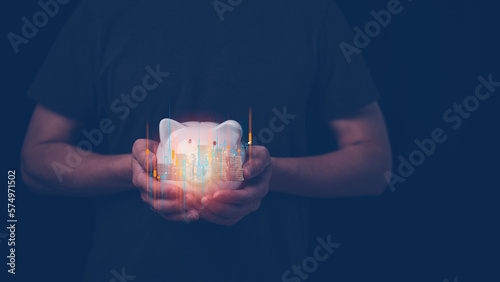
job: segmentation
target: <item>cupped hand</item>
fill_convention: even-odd
[[[156,141],[144,139],[139,139],[135,141],[132,150],[132,171],[133,175],[132,179],[133,183],[140,192],[142,200],[165,219],[173,221],[193,221],[199,219],[199,213],[193,206],[194,199],[193,195],[187,194],[184,195],[183,190],[176,186],[171,184],[163,183],[149,174],[156,168],[156,151],[159,145]]]
[[[233,225],[252,212],[257,211],[260,206],[261,201],[268,193],[272,170],[271,158],[267,149],[261,146],[252,146],[251,153],[246,156],[247,161],[243,165],[243,170],[244,180],[240,188],[236,190],[220,190],[214,193],[213,196],[205,195],[201,200],[201,208],[197,205],[199,211],[202,219],[214,223],[229,226]]]

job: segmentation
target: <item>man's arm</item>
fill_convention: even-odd
[[[392,160],[389,142],[383,117],[377,103],[373,103],[361,109],[353,115],[331,121],[330,126],[338,141],[339,150],[326,154],[317,156],[300,158],[272,158],[273,172],[270,188],[272,191],[310,197],[340,197],[370,195],[379,195],[384,191],[387,184],[384,177],[384,172],[390,170],[392,166]]]
[[[183,197],[183,192],[180,188],[170,185],[163,185],[166,193],[160,197],[152,197],[152,187],[159,187],[159,182],[155,179],[149,178],[146,170],[147,164],[156,163],[155,154],[158,143],[150,139],[149,143],[144,139],[140,139],[135,142],[131,154],[113,155],[102,155],[86,151],[79,154],[84,155],[79,162],[71,159],[69,150],[74,152],[78,150],[75,146],[71,145],[83,125],[56,113],[38,104],[33,114],[23,147],[21,159],[21,169],[24,181],[35,192],[60,195],[87,197],[98,196],[135,189],[139,191],[143,201],[159,214],[168,220],[177,221],[191,221],[199,219],[198,211],[194,210],[185,210],[180,199],[185,198],[188,205],[191,198],[189,194]],[[60,174],[66,169],[70,170]],[[58,173],[54,166],[57,166]]]
[[[52,111],[40,105],[37,105],[32,116],[23,146],[21,157],[21,169],[24,181],[34,192],[73,196],[98,196],[133,189],[131,162],[131,154],[115,155],[102,155],[90,152],[79,161],[74,159],[69,157],[71,149],[74,153],[78,149],[72,145],[83,125],[73,120]]]

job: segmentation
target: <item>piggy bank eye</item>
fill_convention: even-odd
[[[191,138],[190,140],[189,138],[188,143],[191,144],[192,142]]]

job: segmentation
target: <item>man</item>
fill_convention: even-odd
[[[96,228],[93,246],[83,281],[109,281],[111,269],[126,269],[126,278],[140,281],[287,281],[284,272],[307,256],[308,199],[382,194],[386,185],[383,173],[391,168],[391,156],[384,122],[377,102],[378,96],[367,69],[360,55],[348,63],[338,46],[340,42],[352,40],[350,30],[334,2],[329,0],[318,0],[305,4],[301,1],[251,1],[247,2],[165,1],[87,1],[83,0],[61,32],[28,94],[38,101],[27,133],[22,154],[22,170],[25,181],[35,192],[96,198]],[[203,197],[203,208],[176,186],[168,186],[162,198],[151,201],[150,185],[158,185],[146,172],[147,165],[156,162],[154,155],[159,121],[168,116],[182,122],[192,120],[221,122],[230,118],[247,125],[249,107],[253,107],[252,128],[254,136],[251,160],[244,164],[244,184],[239,190],[222,192]],[[327,132],[308,132],[319,124],[335,135],[337,150],[311,157],[311,150]],[[177,208],[179,199],[186,197],[186,212]]]

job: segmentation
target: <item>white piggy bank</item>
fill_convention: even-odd
[[[237,189],[243,180],[243,171],[242,166],[245,156],[246,145],[241,145],[242,128],[238,122],[229,120],[221,124],[210,122],[197,122],[193,121],[181,123],[171,119],[163,119],[160,123],[159,129],[160,137],[160,143],[156,153],[158,166],[156,176],[160,180],[175,185],[187,192],[199,196],[205,194],[211,194],[220,189]]]

